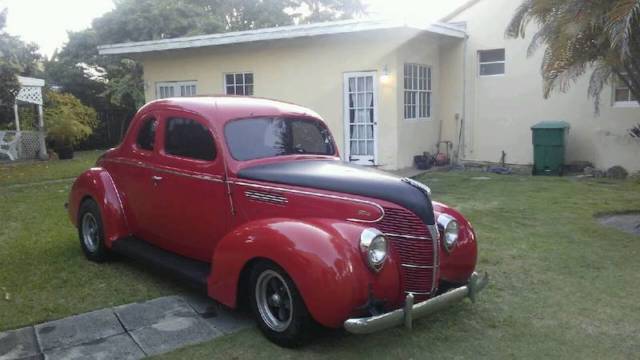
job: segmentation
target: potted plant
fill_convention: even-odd
[[[73,146],[90,136],[97,123],[97,114],[93,108],[83,105],[77,98],[70,94],[51,91],[46,93],[47,102],[46,100],[44,115],[47,132],[47,137],[54,150],[58,155],[59,159],[73,159]]]

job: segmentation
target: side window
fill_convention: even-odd
[[[136,144],[141,149],[153,151],[154,147],[155,137],[156,132],[157,122],[155,118],[149,118],[142,121],[144,121],[138,132]]]
[[[213,139],[210,132],[205,126],[194,120],[183,118],[169,118],[166,123],[165,140],[165,152],[168,154],[188,158],[200,160],[214,160],[216,156],[216,150]]]
[[[478,52],[479,64],[479,76],[488,76],[505,75],[505,49],[495,49],[493,50],[482,50]]]

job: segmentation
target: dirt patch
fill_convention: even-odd
[[[640,212],[636,213],[616,214],[602,215],[597,218],[600,224],[604,226],[614,228],[621,231],[638,236],[640,236]]]

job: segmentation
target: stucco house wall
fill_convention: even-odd
[[[602,95],[600,116],[594,115],[593,100],[586,97],[590,73],[586,74],[566,93],[556,93],[548,100],[544,100],[540,70],[543,51],[537,51],[533,57],[527,57],[527,48],[535,30],[534,24],[528,28],[526,39],[505,39],[505,30],[520,1],[506,0],[482,0],[450,20],[452,22],[464,22],[469,35],[466,54],[466,105],[464,160],[499,162],[502,150],[507,153],[506,162],[516,164],[531,164],[533,160],[530,126],[542,120],[563,120],[572,124],[568,140],[567,156],[569,161],[592,161],[596,167],[605,169],[614,165],[621,165],[632,171],[640,170],[640,142],[628,135],[627,130],[640,121],[640,107],[615,107],[613,101],[613,86],[606,87]],[[444,125],[446,136],[455,141],[457,124],[451,115],[462,111],[461,104],[454,99],[461,97],[462,91],[460,77],[462,73],[463,45],[458,44],[442,51],[443,73],[447,74],[447,82],[458,84],[443,89],[442,100]],[[506,72],[504,76],[478,77],[478,50],[506,48]]]
[[[235,72],[252,72],[254,77],[254,96],[264,97],[287,101],[311,108],[319,113],[328,124],[343,154],[345,141],[343,106],[343,73],[348,72],[373,71],[377,72],[378,100],[378,154],[377,165],[388,170],[412,166],[414,155],[433,150],[439,134],[439,121],[436,110],[431,120],[404,121],[403,116],[402,78],[404,62],[414,62],[433,66],[434,90],[438,89],[439,79],[438,71],[439,59],[438,38],[432,34],[428,36],[409,29],[359,32],[355,33],[271,41],[140,54],[136,57],[143,62],[147,101],[157,99],[156,86],[157,82],[178,81],[197,81],[197,95],[224,94],[224,74]],[[386,67],[388,74],[386,81],[379,79]]]

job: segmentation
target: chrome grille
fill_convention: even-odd
[[[436,290],[438,285],[436,277],[437,270],[437,254],[434,254],[434,247],[437,243],[432,237],[426,225],[413,213],[404,209],[385,208],[385,215],[378,225],[379,229],[384,233],[390,241],[392,248],[398,255],[400,260],[402,281],[405,293],[413,293],[417,301],[427,300]]]

